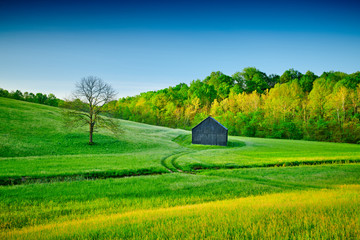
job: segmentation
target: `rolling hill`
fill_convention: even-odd
[[[0,211],[0,235],[1,239],[77,238],[81,239],[98,238],[123,238],[138,239],[146,236],[150,239],[165,238],[201,239],[208,238],[290,238],[296,236],[300,238],[352,238],[360,234],[359,212],[360,180],[360,145],[348,144],[238,137],[230,137],[228,147],[192,145],[189,131],[148,125],[121,120],[116,120],[124,131],[116,137],[103,129],[94,134],[95,145],[87,145],[87,128],[68,130],[62,122],[61,109],[53,107],[9,99],[0,98]]]

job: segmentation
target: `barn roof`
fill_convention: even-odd
[[[228,129],[215,119],[210,116],[208,117],[202,121],[194,127],[191,129],[194,129],[201,125],[203,122],[210,118],[211,119],[221,126],[222,127],[227,130],[228,130]]]

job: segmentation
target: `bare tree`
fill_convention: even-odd
[[[115,133],[119,132],[118,125],[110,118],[105,117],[100,114],[105,112],[103,107],[115,98],[116,94],[115,90],[109,85],[103,82],[103,80],[97,77],[93,76],[87,76],[89,77],[82,78],[81,81],[76,84],[76,88],[73,94],[73,99],[70,101],[68,101],[69,106],[66,106],[72,110],[65,111],[65,120],[68,127],[77,127],[87,125],[89,126],[89,144],[93,144],[93,135],[95,127],[97,128],[102,127],[107,128]]]

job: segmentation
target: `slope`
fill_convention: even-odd
[[[167,173],[167,169],[161,165],[161,159],[184,148],[171,140],[185,131],[166,128],[130,122],[131,121],[116,120],[124,131],[116,137],[106,130],[99,130],[94,137],[95,145],[91,146],[87,144],[88,133],[86,127],[72,130],[66,128],[62,120],[61,109],[47,106],[4,98],[0,98],[0,162],[1,166],[0,177],[4,184],[9,183],[17,183],[25,177],[36,179],[41,178],[54,178],[61,179],[71,176],[78,178],[82,176],[91,177],[121,176],[158,173]]]

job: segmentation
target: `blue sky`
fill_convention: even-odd
[[[47,93],[52,93],[61,98],[69,96],[74,88],[75,83],[85,76],[95,75],[110,83],[119,93],[119,97],[132,96],[144,91],[155,90],[175,85],[181,82],[189,83],[195,79],[203,79],[213,71],[221,71],[226,74],[230,75],[246,67],[253,66],[269,74],[275,73],[280,75],[290,67],[305,73],[308,69],[318,74],[331,70],[352,73],[360,70],[360,1],[253,1],[249,2],[237,1],[135,1],[128,2],[100,1],[32,1],[2,0],[0,4],[0,87],[5,89]]]

